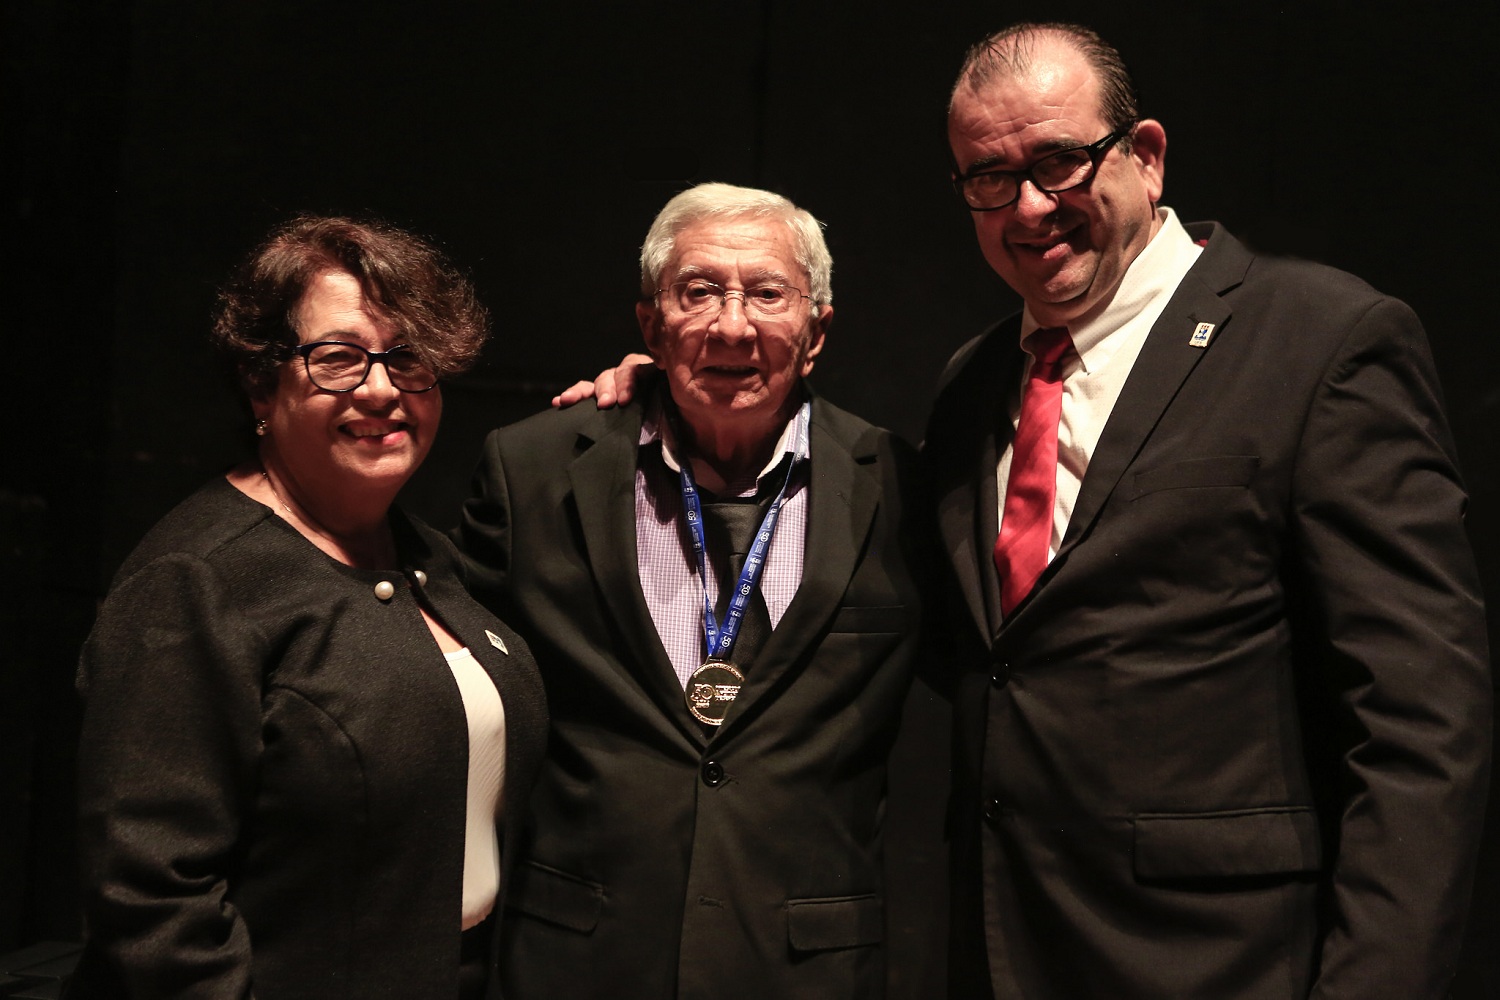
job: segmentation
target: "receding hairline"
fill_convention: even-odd
[[[1044,55],[1062,51],[1074,57],[1087,69],[1097,88],[1101,85],[1098,69],[1089,58],[1075,27],[1061,24],[1040,24],[1024,26],[991,35],[971,48],[950,94],[950,112],[957,95],[962,91],[977,95],[992,83],[1020,78],[1030,74]]]
[[[990,35],[969,48],[950,96],[948,119],[951,130],[959,100],[984,102],[988,89],[1007,82],[1034,80],[1040,83],[1049,68],[1061,72],[1081,69],[1093,87],[1093,110],[1106,126],[1126,133],[1119,143],[1120,151],[1129,153],[1132,141],[1131,129],[1141,120],[1140,101],[1135,84],[1120,52],[1089,27],[1061,22],[1037,23],[1022,22]]]

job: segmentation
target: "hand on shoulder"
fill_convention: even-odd
[[[653,361],[648,355],[637,353],[626,354],[617,367],[600,372],[593,381],[580,380],[553,398],[552,405],[556,408],[565,408],[590,398],[594,399],[597,407],[603,409],[628,404],[633,397],[640,369],[652,367]]]

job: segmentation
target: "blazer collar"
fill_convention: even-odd
[[[924,450],[930,457],[925,465],[933,478],[940,535],[969,614],[986,645],[1000,622],[998,583],[991,551],[998,527],[996,472],[1000,455],[1009,444],[1013,433],[1008,414],[1009,387],[1017,385],[1025,356],[1017,348],[1019,314],[994,326],[974,343],[970,359],[957,358],[955,379],[940,394]]]
[[[794,679],[809,658],[809,652],[837,613],[871,529],[880,493],[878,472],[871,470],[879,458],[869,437],[850,439],[827,403],[810,392],[812,400],[807,528],[803,574],[794,598],[764,646],[721,727],[710,737],[713,744],[729,738],[764,710],[766,704]]]
[[[1146,340],[1104,428],[1081,485],[1079,495],[1060,549],[1038,582],[1036,593],[1064,567],[1069,553],[1087,537],[1104,504],[1142,448],[1186,378],[1220,339],[1231,334],[1227,330],[1232,311],[1222,295],[1242,282],[1254,256],[1216,223],[1189,225],[1188,232],[1196,240],[1207,240],[1204,252],[1182,280]],[[1023,603],[1013,615],[1013,620],[1023,614],[1030,601]]]
[[[635,477],[643,409],[634,403],[618,409],[597,411],[579,430],[576,445],[577,456],[568,468],[587,557],[597,589],[627,651],[613,661],[619,664],[623,680],[641,687],[676,729],[695,745],[703,745],[702,729],[686,708],[681,687],[657,633],[640,585],[635,522]],[[641,388],[644,398],[655,379],[648,379]]]
[[[587,556],[602,599],[630,653],[619,662],[641,664],[641,671],[630,678],[642,686],[664,715],[695,747],[726,740],[764,710],[765,702],[790,683],[818,637],[837,612],[873,522],[880,492],[877,477],[868,467],[877,460],[873,445],[865,439],[850,440],[826,403],[810,392],[813,399],[807,533],[803,576],[795,597],[760,653],[723,725],[708,737],[686,707],[681,686],[658,636],[640,584],[636,545],[634,485],[643,409],[638,405],[596,413],[578,431],[577,456],[568,469],[577,507]]]

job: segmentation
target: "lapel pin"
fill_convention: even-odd
[[[485,633],[488,638],[491,645],[504,653],[508,655],[508,649],[502,639],[492,631],[486,629]]]
[[[1189,340],[1189,345],[1196,348],[1207,348],[1215,329],[1215,325],[1207,322],[1199,322]]]

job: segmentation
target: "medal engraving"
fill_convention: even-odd
[[[693,716],[704,724],[716,726],[721,725],[744,680],[742,673],[730,663],[710,659],[693,672],[685,690],[687,705]]]

